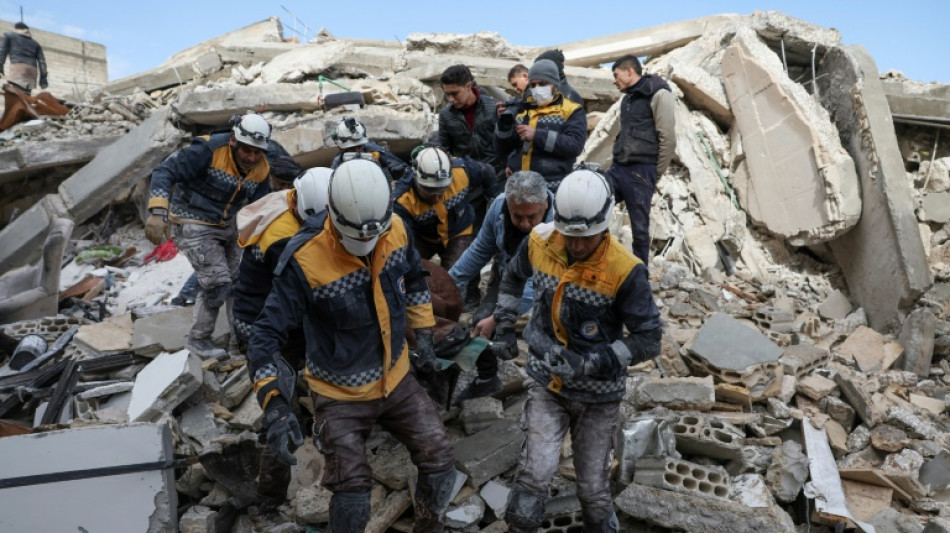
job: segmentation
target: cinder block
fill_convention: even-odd
[[[678,451],[685,454],[706,456],[724,460],[741,460],[742,456],[741,450],[744,443],[744,433],[733,425],[714,418],[709,418],[696,414],[687,414],[671,420],[671,427],[676,438],[676,446]]]
[[[730,492],[728,473],[720,467],[703,466],[679,459],[668,457],[654,457],[641,457],[637,462],[636,470],[633,481],[638,484],[680,492],[688,492],[707,497],[728,500]]]

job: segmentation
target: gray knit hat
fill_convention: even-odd
[[[557,87],[560,82],[558,70],[556,65],[553,61],[546,59],[542,59],[535,62],[531,67],[528,74],[529,81],[536,79],[547,82]]]

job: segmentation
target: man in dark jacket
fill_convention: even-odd
[[[498,158],[493,145],[493,134],[497,120],[496,100],[487,94],[483,94],[480,90],[467,66],[459,64],[448,67],[442,74],[440,80],[444,92],[450,103],[439,112],[439,143],[452,157],[468,157],[488,164],[498,171],[503,170],[502,161]]]
[[[649,74],[642,76],[642,68],[638,58],[633,55],[627,55],[615,62],[612,68],[616,87],[624,93],[620,109],[620,129],[614,144],[612,162],[606,177],[611,181],[619,201],[625,202],[630,219],[633,233],[633,253],[648,266],[650,249],[649,222],[652,199],[658,178],[666,171],[673,157],[676,145],[674,98],[669,86],[661,77]]]
[[[194,268],[202,289],[195,303],[195,318],[185,347],[202,358],[224,358],[228,352],[215,346],[211,338],[220,308],[225,305],[229,323],[233,328],[232,303],[233,283],[237,276],[241,256],[234,216],[265,182],[269,174],[269,166],[264,156],[271,131],[270,126],[262,116],[250,112],[236,124],[231,132],[196,138],[191,145],[168,158],[152,173],[148,217],[145,230],[147,239],[158,245],[169,235]]]
[[[14,32],[6,32],[0,45],[0,76],[4,76],[3,67],[8,55],[10,59],[10,69],[8,80],[23,88],[28,92],[36,87],[37,73],[39,73],[39,87],[43,89],[48,87],[46,62],[42,47],[32,37],[29,27],[22,22],[16,22]]]
[[[411,234],[398,216],[393,216],[389,183],[377,164],[362,158],[341,163],[330,178],[328,212],[310,216],[282,253],[265,307],[252,328],[248,358],[254,389],[265,415],[262,422],[270,452],[288,464],[297,463],[292,451],[304,442],[299,422],[291,410],[296,373],[279,354],[291,329],[302,325],[306,342],[305,380],[311,392],[315,444],[325,459],[322,486],[333,492],[329,510],[329,531],[363,532],[370,518],[373,477],[367,457],[367,441],[376,423],[405,445],[418,472],[415,490],[415,532],[442,532],[444,514],[452,497],[456,476],[454,451],[437,410],[410,370],[427,374],[438,368],[431,329],[435,323],[426,277]],[[410,328],[415,330],[416,350],[410,356],[405,335]]]
[[[529,87],[524,110],[515,116],[513,125],[499,118],[495,131],[495,146],[498,153],[508,154],[506,171],[507,175],[520,170],[532,170],[541,174],[547,182],[550,190],[556,191],[561,179],[571,172],[578,156],[583,150],[587,137],[587,124],[586,113],[582,106],[568,99],[558,90],[559,78],[556,65],[550,60],[540,59],[529,69]]]
[[[521,422],[526,434],[505,518],[510,533],[536,532],[544,519],[551,478],[557,470],[563,438],[570,430],[578,496],[581,504],[585,532],[618,533],[619,527],[610,492],[610,460],[619,419],[619,410],[626,388],[627,366],[656,357],[660,351],[662,333],[660,317],[652,295],[645,266],[608,233],[614,205],[613,194],[605,178],[590,170],[577,170],[566,177],[554,198],[554,222],[537,225],[509,263],[501,284],[495,315],[498,325],[495,342],[513,346],[517,340],[513,328],[524,285],[530,277],[534,282],[534,310],[522,336],[529,349],[526,363],[528,397]]]

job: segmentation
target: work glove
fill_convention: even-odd
[[[560,345],[556,345],[545,355],[544,360],[545,365],[551,374],[564,378],[573,380],[585,375],[585,362],[584,357],[577,353]]]
[[[559,345],[554,347],[546,356],[547,364],[551,372],[560,376],[575,379],[584,376],[603,379],[613,378],[629,365],[632,359],[632,354],[625,344],[618,340],[608,346],[597,346],[589,352],[582,355]]]
[[[514,323],[507,321],[499,321],[496,326],[495,331],[490,349],[494,355],[504,360],[510,360],[515,358],[519,355],[517,341],[517,337],[515,332]]]
[[[267,404],[262,426],[266,431],[266,438],[268,450],[279,462],[288,465],[294,465],[298,462],[292,452],[303,444],[304,438],[298,420],[285,400],[279,396],[274,396]]]
[[[156,245],[160,244],[165,240],[168,227],[167,211],[155,209],[149,216],[145,225],[145,234],[147,239],[152,243]]]
[[[48,87],[48,83],[46,78],[44,77],[45,78],[41,78],[39,82],[39,85],[41,89],[45,89]]]
[[[434,348],[434,334],[430,331],[416,331],[416,347],[412,354],[411,359],[412,365],[418,373],[430,373],[439,370],[440,366],[437,360]]]

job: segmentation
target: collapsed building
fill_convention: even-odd
[[[940,134],[950,123],[950,90],[878,72],[872,57],[860,45],[843,45],[840,33],[769,11],[745,16],[721,15],[572,43],[551,43],[566,54],[566,74],[588,108],[589,136],[582,159],[607,166],[619,123],[618,98],[610,70],[600,66],[628,53],[649,57],[644,69],[668,79],[676,96],[677,146],[672,168],[660,179],[651,214],[651,283],[665,323],[661,357],[630,369],[614,463],[617,510],[625,531],[831,531],[843,526],[861,531],[950,531],[950,258],[950,144]],[[514,46],[496,34],[412,34],[403,43],[338,38],[324,30],[308,44],[285,42],[279,21],[271,18],[180,52],[155,69],[111,82],[63,115],[14,126],[0,151],[0,318],[5,352],[27,335],[39,335],[49,345],[28,361],[8,359],[0,378],[0,451],[10,459],[0,469],[0,522],[24,530],[41,514],[51,527],[125,522],[146,531],[295,531],[328,521],[329,491],[319,485],[322,459],[310,442],[300,449],[282,520],[264,527],[246,508],[253,503],[255,433],[262,417],[244,367],[202,361],[182,349],[192,310],[163,305],[189,274],[184,258],[146,262],[140,219],[151,169],[194,136],[223,127],[232,114],[256,109],[274,126],[274,136],[303,167],[326,165],[337,151],[327,131],[344,115],[357,116],[373,139],[403,158],[434,131],[443,98],[438,77],[450,64],[465,63],[485,90],[502,96],[511,65],[530,62],[542,49]],[[508,489],[521,445],[523,357],[502,365],[503,392],[445,412],[462,479],[446,519],[452,531],[502,531]],[[411,480],[406,449],[380,431],[372,440],[374,487],[371,531],[411,531]],[[547,507],[546,531],[577,531],[581,523],[568,444]],[[116,463],[153,465],[146,473],[109,472]],[[34,506],[52,497],[66,504],[55,517]],[[327,105],[334,95],[356,92],[363,104]],[[630,246],[630,226],[617,216],[612,232]],[[69,471],[93,471],[80,481],[54,482]],[[175,457],[202,457],[186,467]],[[53,483],[26,484],[46,475]]]

